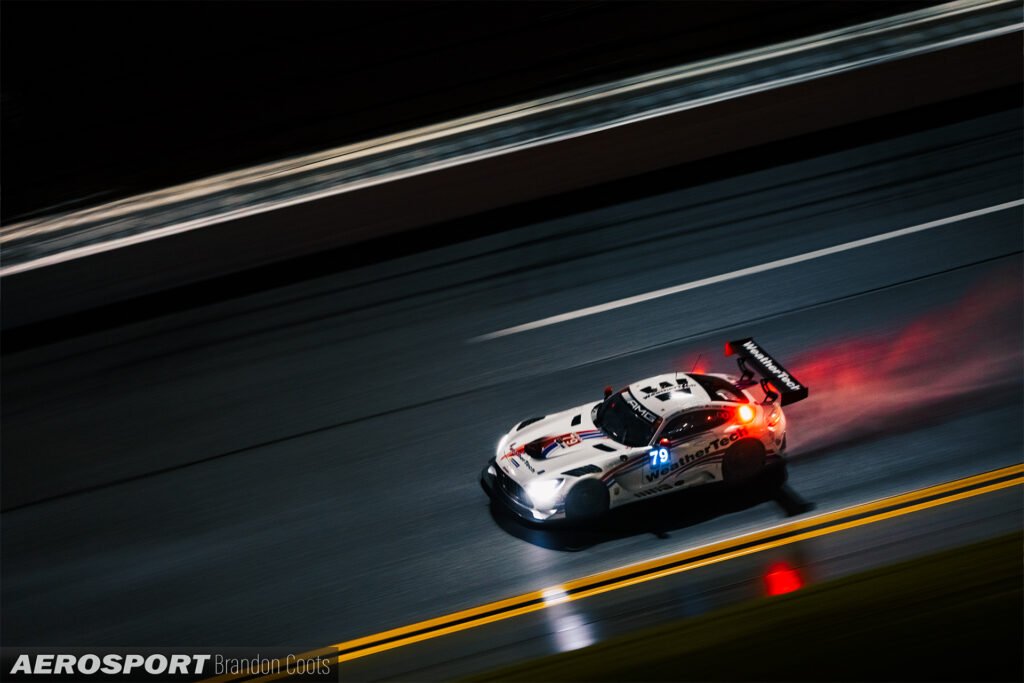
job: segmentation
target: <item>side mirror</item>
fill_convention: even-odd
[[[606,399],[611,396],[613,392],[613,388],[610,386],[606,386],[604,389],[604,398]]]
[[[669,446],[671,441],[667,438],[662,437],[664,438],[659,439],[659,445],[665,447]]]

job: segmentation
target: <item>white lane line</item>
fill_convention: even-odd
[[[601,313],[708,286],[800,263],[900,237],[936,228],[1024,205],[1024,198],[972,211],[840,244],[702,279],[592,306],[506,328],[472,338],[470,342],[487,341]]]

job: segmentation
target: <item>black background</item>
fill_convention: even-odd
[[[350,3],[310,2],[147,2],[125,3],[7,1],[2,4],[2,67],[3,221],[85,205],[218,172],[356,140],[635,73],[744,49],[930,4],[926,2],[553,2],[507,3],[418,2]]]

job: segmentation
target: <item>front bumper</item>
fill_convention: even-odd
[[[521,486],[500,469],[492,457],[482,471],[480,482],[483,489],[491,499],[500,503],[506,508],[522,519],[535,523],[543,523],[565,518],[564,504],[552,510],[539,510],[532,506]]]

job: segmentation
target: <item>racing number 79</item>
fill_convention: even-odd
[[[649,453],[649,457],[651,458],[650,467],[656,467],[659,465],[666,465],[669,461],[669,454],[668,449],[661,447],[663,448],[653,449]]]

